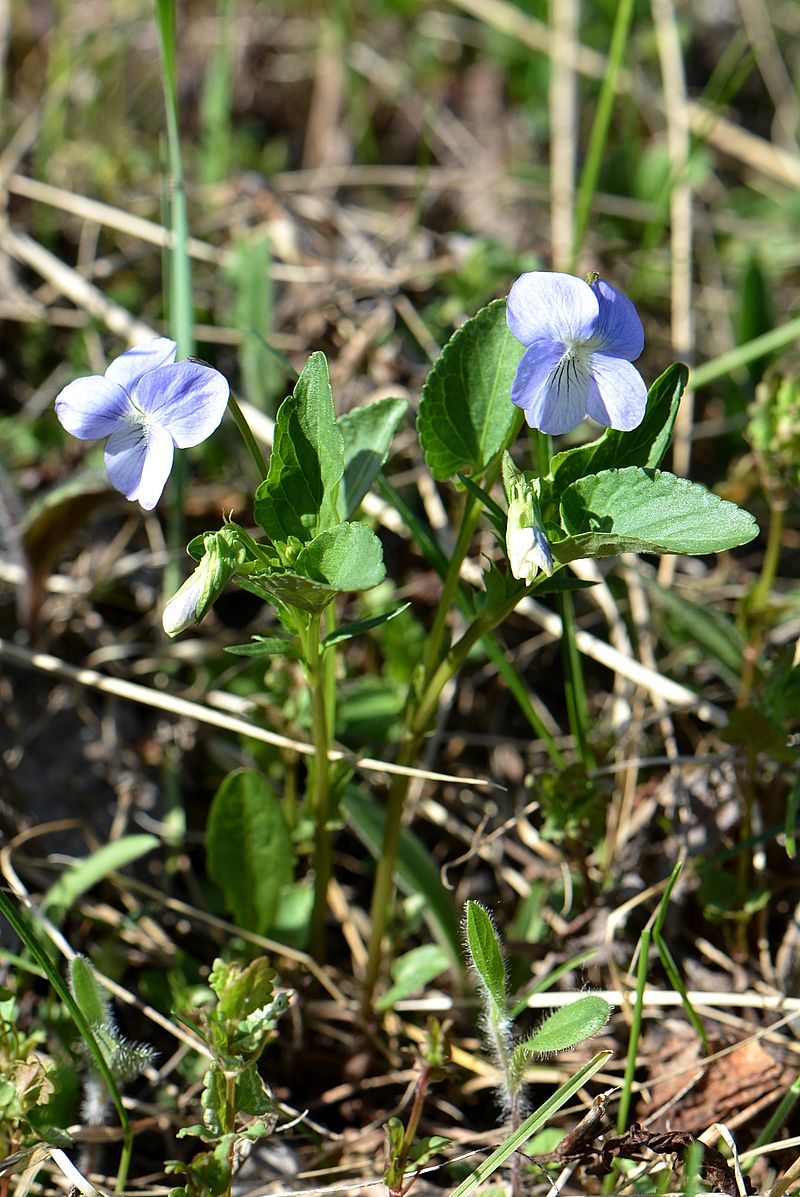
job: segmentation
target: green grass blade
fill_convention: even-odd
[[[0,889],[0,911],[19,938],[40,966],[54,990],[69,1012],[91,1056],[95,1066],[107,1086],[118,1116],[123,1133],[123,1144],[115,1187],[116,1192],[124,1191],[131,1160],[133,1141],[133,1130],[124,1107],[120,1091],[91,1029],[80,1007],[74,999],[49,953],[28,921],[20,913],[4,893]]]
[[[158,846],[160,842],[156,836],[144,834],[123,837],[102,847],[88,857],[72,864],[45,894],[40,905],[43,913],[57,919],[71,908],[80,896],[111,873],[138,859]]]
[[[622,68],[634,7],[634,0],[619,0],[612,34],[607,66],[601,87],[577,194],[572,258],[573,268],[580,252],[591,212],[605,150],[619,77]]]
[[[467,1197],[502,1165],[511,1154],[519,1150],[536,1131],[544,1124],[606,1063],[612,1053],[607,1050],[597,1054],[573,1076],[555,1091],[550,1098],[524,1120],[516,1131],[511,1135],[454,1190],[450,1197]]]

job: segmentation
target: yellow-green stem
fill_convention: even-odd
[[[312,771],[312,808],[314,813],[315,831],[314,859],[315,865],[315,885],[310,937],[311,956],[320,964],[325,960],[325,930],[327,918],[327,895],[332,866],[332,850],[329,826],[330,768],[328,753],[330,746],[330,722],[326,700],[326,677],[320,645],[320,625],[321,615],[310,616],[306,635],[300,638],[303,643],[312,719],[312,739],[315,749]]]

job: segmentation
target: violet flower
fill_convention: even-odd
[[[175,362],[177,343],[166,338],[156,338],[122,354],[110,364],[104,376],[91,376],[77,379],[62,390],[55,400],[57,418],[68,432],[79,439],[108,439],[105,450],[105,465],[112,485],[130,500],[137,500],[146,511],[154,508],[162,494],[172,466],[174,449],[195,446],[208,438],[221,422],[229,397],[229,384],[219,371],[193,361]]]
[[[528,348],[520,361],[511,391],[512,402],[523,409],[529,425],[551,435],[570,431],[588,415],[600,424],[625,431],[635,428],[643,418],[647,396],[646,384],[632,363],[642,352],[644,341],[643,326],[630,299],[597,276],[591,283],[570,275],[542,271],[523,274],[512,286],[507,302],[507,321],[512,334]]]

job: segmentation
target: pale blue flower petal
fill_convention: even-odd
[[[131,501],[139,501],[143,508],[150,510],[156,506],[166,484],[172,465],[174,448],[172,439],[167,431],[152,424],[147,430],[138,422],[128,421],[117,428],[108,440],[105,451],[105,463],[111,484]]]
[[[530,346],[520,361],[511,391],[512,402],[524,409],[527,422],[530,426],[552,435],[569,431],[578,425],[586,416],[590,387],[590,376],[586,357],[573,357],[547,341],[538,341]]]
[[[192,362],[182,361],[150,372],[139,380],[133,393],[134,401],[152,420],[168,431],[177,447],[184,448],[196,445],[207,439],[220,423],[226,409],[229,396],[229,384],[222,374],[210,367]]]
[[[599,300],[599,319],[597,329],[591,341],[592,346],[609,355],[626,359],[632,361],[639,357],[644,348],[644,333],[641,321],[632,302],[621,292],[603,280],[599,279],[591,286]]]
[[[600,424],[623,431],[628,431],[638,426],[643,419],[647,398],[647,387],[638,370],[629,361],[601,353],[593,353],[591,361],[591,375],[592,383],[588,397],[587,410],[589,415]]]
[[[599,315],[599,300],[592,288],[584,280],[570,275],[546,272],[531,272],[522,275],[512,286],[507,303],[507,319],[510,330],[517,339],[526,345],[549,340],[562,346],[584,342],[590,339],[596,331]]]
[[[55,400],[56,415],[66,431],[77,438],[90,440],[103,438],[111,434],[118,425],[133,410],[130,401],[124,389],[116,382],[102,376],[90,376],[75,380],[62,390]]]
[[[167,338],[155,338],[125,352],[113,361],[106,370],[105,377],[116,382],[130,392],[134,385],[146,372],[174,362],[177,349],[176,342]]]

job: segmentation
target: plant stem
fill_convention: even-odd
[[[258,442],[257,442],[240,406],[231,392],[228,402],[228,407],[236,423],[245,444],[256,466],[260,479],[265,479],[268,472],[267,464]]]
[[[426,677],[432,673],[440,658],[441,644],[447,621],[453,607],[455,594],[459,583],[461,565],[470,545],[480,511],[471,496],[465,492],[458,497],[461,505],[461,522],[459,534],[451,556],[443,583],[442,591],[432,624],[427,636],[422,657],[422,662]]]
[[[312,738],[315,748],[312,770],[312,808],[314,813],[315,831],[314,861],[315,865],[315,885],[310,937],[310,953],[318,963],[323,963],[325,952],[325,930],[328,908],[327,895],[332,869],[332,848],[330,830],[328,825],[330,796],[330,766],[328,758],[331,736],[331,725],[326,698],[326,679],[327,675],[320,644],[321,614],[310,616],[305,636],[301,635],[310,700],[312,724]]]
[[[570,593],[565,592],[558,595],[559,610],[562,622],[561,652],[564,671],[564,681],[569,723],[579,757],[587,771],[594,769],[596,763],[589,745],[587,733],[589,717],[586,691],[581,659],[576,645],[574,604]]]

